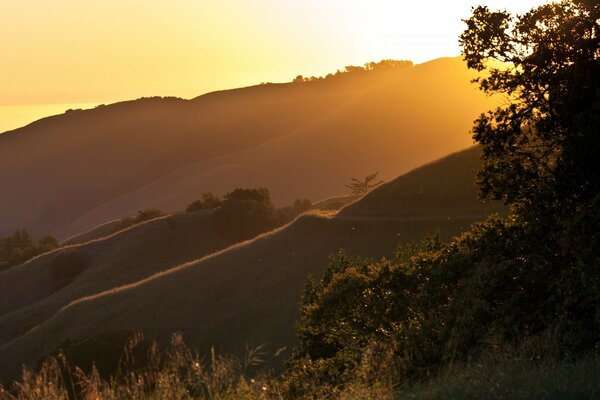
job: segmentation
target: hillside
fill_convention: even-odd
[[[214,345],[220,350],[237,354],[242,353],[246,344],[268,343],[269,349],[288,348],[281,355],[286,357],[295,341],[294,325],[297,317],[297,307],[307,276],[321,274],[327,264],[328,257],[342,248],[349,254],[376,258],[391,256],[398,243],[421,239],[425,234],[439,231],[445,240],[468,227],[470,223],[485,216],[490,211],[477,202],[470,160],[477,159],[478,149],[473,148],[416,170],[376,190],[336,216],[305,215],[284,227],[254,239],[120,288],[111,288],[102,293],[79,300],[61,309],[36,328],[10,341],[8,334],[0,347],[0,358],[32,362],[51,351],[67,338],[120,329],[142,330],[150,337],[164,340],[174,331],[181,331],[192,344],[205,351]],[[425,210],[414,209],[416,218],[389,216],[389,210],[382,210],[370,199],[391,196],[413,196],[415,187],[409,183],[415,174],[432,182],[431,190],[424,193],[420,203]],[[442,193],[450,204],[469,198],[469,207],[460,208],[460,214],[440,213],[426,216],[427,209],[438,202]],[[37,305],[33,303],[2,317],[2,326],[27,322],[19,316],[35,315],[37,307],[47,311],[45,300]],[[446,170],[446,162],[454,183],[471,179],[471,185],[458,185],[468,193],[448,192],[442,182],[448,175],[436,173]],[[0,366],[0,376],[15,372],[16,364]],[[362,214],[353,215],[352,209],[363,209]]]
[[[0,135],[0,170],[12,173],[0,175],[0,236],[23,226],[35,234],[51,234],[63,239],[110,220],[135,213],[138,209],[153,207],[167,212],[180,209],[205,190],[221,194],[238,186],[270,188],[276,205],[290,204],[297,197],[307,197],[315,200],[343,193],[349,179],[378,171],[382,179],[390,179],[428,161],[472,145],[468,133],[474,117],[493,105],[493,101],[478,92],[470,82],[473,75],[459,59],[448,58],[386,72],[349,74],[341,79],[285,84],[269,84],[208,94],[191,100],[171,98],[149,98],[103,106],[92,110],[74,111],[40,120],[22,128]]]
[[[233,244],[231,239],[222,235],[214,226],[207,212],[195,212],[162,217],[132,227],[108,236],[79,245],[69,246],[40,256],[0,274],[0,343],[4,343],[47,319],[65,305],[78,298],[137,281],[174,265],[209,254]],[[51,273],[58,255],[76,253],[84,259],[84,270],[68,283],[57,281]]]
[[[339,217],[366,217],[415,218],[472,217],[476,218],[483,213],[504,212],[506,208],[497,202],[490,202],[484,203],[474,194],[474,173],[479,169],[481,162],[480,158],[481,154],[478,147],[456,153],[420,167],[385,184],[368,194],[359,201],[346,207],[339,213]]]

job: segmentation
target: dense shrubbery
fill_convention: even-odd
[[[59,243],[53,236],[46,236],[36,243],[25,229],[19,229],[10,236],[4,238],[0,238],[0,271],[7,269],[11,267],[22,263],[37,255],[44,253],[59,247]]]
[[[493,217],[448,244],[443,244],[436,240],[428,240],[417,246],[401,247],[395,260],[376,262],[353,260],[341,256],[333,261],[322,279],[307,286],[301,309],[301,319],[298,329],[300,343],[290,367],[300,388],[306,379],[318,379],[331,388],[355,379],[362,359],[370,352],[394,361],[394,372],[398,381],[408,378],[424,378],[439,370],[441,366],[475,357],[495,346],[515,343],[526,338],[544,343],[546,347],[536,356],[579,357],[593,350],[600,340],[600,285],[595,273],[592,279],[583,279],[572,258],[566,257],[559,261],[540,252],[539,236],[516,220]]]

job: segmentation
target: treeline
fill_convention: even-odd
[[[270,192],[267,188],[248,189],[244,188],[238,188],[226,194],[221,198],[210,192],[203,193],[202,198],[191,203],[186,207],[186,212],[195,212],[205,210],[214,210],[211,216],[215,224],[215,228],[238,240],[246,239],[288,223],[302,213],[312,208],[312,202],[307,199],[298,199],[290,206],[278,209],[274,207],[271,199]]]
[[[342,70],[338,70],[334,73],[327,74],[326,76],[317,77],[317,76],[306,77],[299,75],[292,81],[295,83],[311,82],[329,80],[370,72],[386,72],[398,70],[414,66],[413,61],[401,60],[394,60],[388,59],[386,60],[382,60],[378,62],[371,62],[367,63],[363,66],[347,66]]]
[[[51,236],[46,236],[38,241],[33,240],[27,230],[23,229],[18,229],[11,235],[4,238],[0,238],[0,272],[13,266],[18,265],[38,255],[59,247],[59,243],[57,239]]]

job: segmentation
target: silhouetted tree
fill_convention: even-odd
[[[519,213],[532,221],[549,220],[561,214],[566,216],[578,211],[581,205],[598,194],[600,186],[600,169],[597,162],[600,151],[600,71],[599,54],[600,10],[598,1],[569,0],[540,6],[516,18],[505,11],[491,11],[486,7],[474,8],[472,16],[466,22],[468,28],[460,37],[464,57],[469,67],[479,71],[486,71],[487,75],[477,80],[482,90],[488,94],[501,93],[513,100],[508,105],[482,115],[474,126],[474,139],[482,145],[484,165],[479,174],[479,185],[484,196],[495,199],[503,199]]]
[[[361,181],[355,178],[351,178],[351,183],[345,186],[351,190],[352,195],[357,196],[362,196],[366,194],[371,190],[382,183],[383,181],[374,182],[378,174],[377,172],[367,176]]]
[[[240,239],[250,237],[273,228],[276,224],[276,216],[274,207],[271,201],[269,190],[265,188],[251,189],[244,189],[238,188],[224,196],[224,200],[219,208],[216,209],[213,216],[219,228],[233,236]]]

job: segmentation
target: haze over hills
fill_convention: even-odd
[[[0,170],[11,172],[0,175],[0,236],[24,226],[35,234],[53,234],[62,239],[109,220],[134,213],[141,208],[156,207],[166,211],[181,209],[202,192],[211,191],[221,194],[235,187],[269,187],[277,205],[289,204],[298,196],[316,200],[345,192],[344,184],[352,177],[361,177],[378,170],[382,179],[390,179],[430,160],[472,145],[468,132],[474,117],[494,104],[469,82],[473,76],[459,59],[440,59],[427,63],[386,72],[349,74],[340,78],[313,82],[263,85],[209,94],[190,100],[167,98],[140,99],[46,118],[19,129],[0,135]]]
[[[494,211],[504,211],[498,204],[485,205],[476,200],[473,170],[478,165],[479,149],[472,148],[427,165],[380,187],[334,216],[305,215],[285,227],[195,261],[175,266],[198,250],[194,235],[186,234],[187,240],[157,259],[153,250],[148,257],[139,257],[139,250],[147,246],[149,231],[155,242],[172,242],[164,239],[177,234],[162,218],[113,236],[82,245],[79,250],[89,256],[90,268],[61,290],[35,299],[27,296],[27,290],[6,284],[2,293],[4,307],[0,313],[0,360],[15,360],[0,367],[0,375],[14,374],[22,362],[31,363],[53,350],[67,338],[121,329],[141,330],[149,337],[163,340],[174,331],[182,331],[190,342],[204,351],[211,346],[239,355],[247,344],[268,343],[271,350],[286,346],[288,353],[295,341],[294,325],[297,318],[298,300],[309,274],[320,275],[327,265],[328,257],[343,247],[348,254],[375,258],[390,257],[398,243],[419,240],[427,233],[438,231],[447,239]],[[38,275],[48,268],[51,254],[0,275],[0,281],[39,281],[29,274]],[[206,230],[201,216],[188,217],[187,227],[199,232]],[[419,202],[411,205],[412,218],[404,212],[402,198],[409,199],[419,197]],[[434,212],[443,197],[451,205],[468,200],[459,207],[448,207]],[[18,328],[32,323],[39,325],[23,334]],[[174,269],[156,275],[152,275],[170,262]],[[398,208],[380,207],[380,204],[392,204],[392,198]],[[428,184],[415,186],[415,178]],[[28,291],[40,294],[39,287]],[[452,186],[442,183],[452,181]]]

